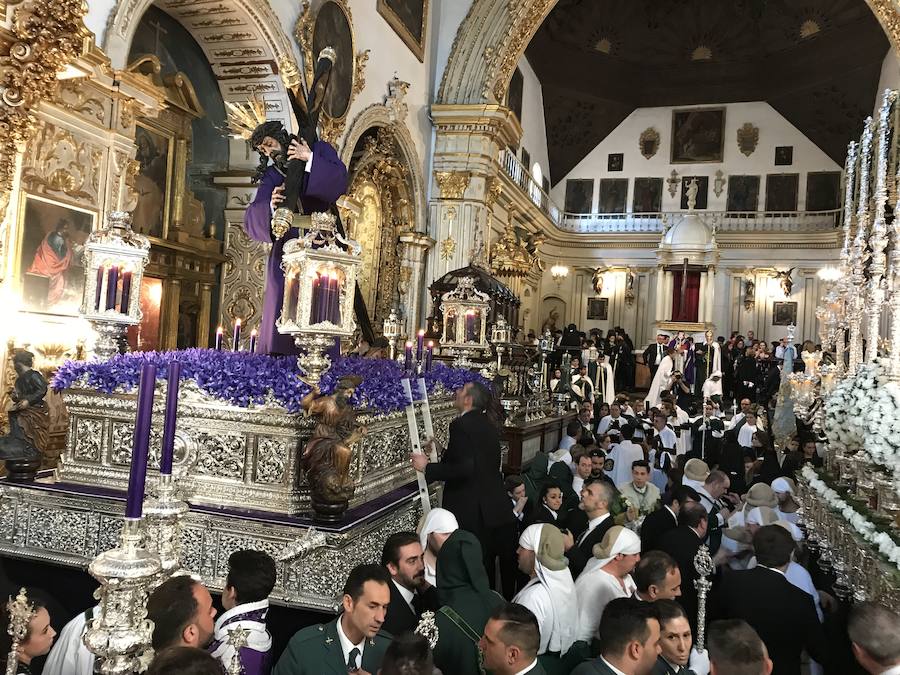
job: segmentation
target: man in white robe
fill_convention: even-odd
[[[593,557],[576,581],[575,590],[577,609],[576,639],[590,644],[591,640],[596,637],[600,619],[607,604],[615,598],[631,596],[637,588],[630,575],[640,559],[641,544],[639,536],[630,530],[620,526],[612,526],[604,536],[601,542],[593,547]]]
[[[518,563],[520,571],[529,576],[530,580],[514,598],[513,602],[523,605],[533,612],[538,621],[541,637],[538,655],[551,654],[564,655],[575,640],[576,611],[575,586],[568,568],[568,561],[564,552],[564,541],[562,533],[553,525],[540,523],[528,526],[519,538]]]
[[[650,407],[658,407],[661,402],[661,394],[670,389],[671,381],[671,375],[675,369],[674,356],[674,349],[668,347],[665,354],[656,372],[645,400],[649,402]]]
[[[609,356],[605,355],[598,359],[595,380],[595,401],[611,405],[615,399],[615,386],[613,370],[609,362]]]
[[[632,442],[633,428],[626,424],[622,428],[623,440],[619,443],[613,446],[607,454],[606,465],[606,473],[615,486],[631,479],[632,466],[633,462],[644,458],[643,449],[638,445]]]

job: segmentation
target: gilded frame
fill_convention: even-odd
[[[422,0],[422,7],[423,13],[421,31],[421,39],[417,40],[402,20],[390,6],[387,0],[377,0],[377,11],[385,20],[403,41],[420,62],[424,63],[425,46],[427,39],[427,28],[429,12],[429,0]]]
[[[168,151],[166,159],[166,173],[164,198],[161,227],[161,231],[157,233],[145,231],[139,229],[140,224],[136,220],[140,203],[140,198],[134,209],[135,220],[134,229],[149,237],[163,240],[167,239],[172,217],[172,210],[175,198],[173,190],[176,156],[178,152],[178,135],[174,130],[158,123],[152,119],[142,117],[135,122],[135,144],[140,152],[138,144],[138,129],[143,129],[157,136],[165,138],[168,144]],[[135,182],[143,174],[139,171],[135,176]],[[140,162],[140,158],[136,156],[136,160]]]
[[[13,280],[13,286],[16,290],[19,297],[23,299],[22,311],[34,314],[69,317],[79,315],[82,298],[78,297],[76,306],[71,312],[57,311],[50,309],[38,309],[31,307],[26,307],[24,303],[25,285],[24,273],[22,261],[28,223],[26,219],[29,202],[35,202],[89,217],[90,221],[90,228],[88,234],[96,228],[99,215],[98,211],[72,202],[31,193],[23,190],[19,195],[17,214],[17,224],[9,264],[9,278]],[[73,250],[73,257],[76,255]]]

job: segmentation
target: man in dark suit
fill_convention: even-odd
[[[652,382],[661,361],[666,354],[666,336],[662,334],[658,334],[655,343],[651,343],[643,352],[643,357],[644,363],[650,368],[650,381]]]
[[[650,675],[656,662],[659,650],[660,627],[654,603],[644,603],[631,598],[616,598],[609,602],[604,610],[599,626],[599,633],[602,637],[599,657],[583,663],[572,670],[572,675]]]
[[[707,533],[708,515],[705,508],[699,503],[687,502],[681,506],[678,518],[678,527],[663,534],[659,542],[659,549],[669,554],[677,562],[681,575],[681,595],[678,600],[684,609],[693,630],[696,633],[697,609],[697,594],[694,582],[698,577],[694,564],[694,558]]]
[[[581,492],[580,510],[584,512],[588,525],[580,532],[563,532],[566,554],[573,579],[577,578],[593,555],[593,546],[600,542],[605,534],[614,523],[609,511],[609,506],[615,496],[615,490],[607,482],[593,478],[588,478],[584,483]]]
[[[443,508],[453,513],[462,529],[473,533],[481,543],[488,577],[493,587],[496,579],[495,566],[496,558],[509,548],[515,548],[516,522],[509,504],[500,468],[501,456],[499,429],[494,412],[493,392],[481,382],[469,382],[456,391],[455,405],[461,415],[450,423],[448,447],[442,452],[441,461],[430,463],[428,453],[412,454],[411,461],[415,469],[424,472],[427,482],[444,481]],[[434,445],[434,439],[430,439],[425,445]]]
[[[768,656],[766,646],[751,626],[739,619],[713,621],[709,626],[707,634],[708,655],[710,662],[710,675],[730,675],[737,673],[752,675],[771,675],[773,665]]]
[[[663,495],[662,504],[659,508],[646,516],[640,530],[642,553],[658,549],[661,537],[668,531],[676,528],[678,523],[678,514],[683,504],[690,502],[699,502],[700,498],[696,491],[688,486],[681,485],[675,487]]]
[[[484,668],[495,675],[545,675],[545,671],[536,656],[540,646],[540,628],[536,617],[527,607],[516,603],[509,603],[494,610],[487,622],[478,645],[484,659]]]
[[[423,550],[418,535],[413,532],[398,532],[388,537],[383,548],[381,563],[388,571],[391,577],[390,592],[390,601],[382,629],[396,636],[415,630],[423,610],[437,611],[439,607],[436,588],[426,583],[424,572]]]
[[[817,615],[813,599],[809,594],[792,584],[785,576],[794,548],[793,538],[786,530],[775,524],[759,528],[753,538],[753,546],[757,559],[757,568],[734,572],[723,577],[720,586],[713,591],[710,613],[711,618],[742,619],[755,629],[766,646],[774,666],[772,675],[801,675],[801,652],[805,649],[811,657],[820,663],[826,663],[828,659],[824,633]]]

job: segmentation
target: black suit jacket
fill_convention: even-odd
[[[712,619],[727,618],[743,619],[755,629],[765,644],[774,665],[773,675],[801,675],[801,651],[805,648],[812,658],[821,663],[827,663],[827,647],[823,630],[818,620],[813,598],[808,594],[790,583],[785,576],[777,571],[761,567],[748,570],[738,571],[724,575],[722,581],[714,591],[711,601],[710,615]]]
[[[644,362],[651,370],[655,374],[657,367],[656,363],[657,347],[657,343],[656,342],[649,344],[643,353],[643,358]],[[663,345],[663,352],[662,356],[665,356],[665,345]]]
[[[694,634],[696,634],[697,608],[697,596],[694,582],[697,578],[697,574],[694,564],[694,558],[700,546],[703,542],[693,529],[685,526],[679,526],[666,532],[661,536],[657,549],[666,552],[674,558],[678,565],[681,575],[681,587],[682,595],[677,599],[684,609]]]
[[[598,525],[579,543],[574,546],[565,554],[569,561],[569,569],[572,575],[573,579],[577,578],[593,555],[593,546],[601,541],[606,532],[614,525],[614,518],[610,514]],[[580,533],[575,536],[577,543]]]
[[[677,519],[667,508],[661,506],[657,510],[652,512],[645,517],[640,532],[642,552],[660,549],[659,543],[662,537],[665,533],[677,527]]]
[[[425,476],[427,481],[444,481],[443,507],[455,515],[461,529],[480,535],[485,528],[493,528],[510,524],[514,519],[500,469],[501,454],[498,429],[488,418],[484,412],[472,410],[455,419],[450,425],[448,446],[444,452],[440,462],[433,462],[426,465]]]
[[[418,613],[414,613],[403,597],[395,584],[392,581],[389,585],[390,591],[390,599],[382,629],[395,636],[408,632],[412,632],[417,627],[421,612],[428,610],[436,612],[440,605],[437,596],[437,591],[436,587],[430,587],[423,593],[417,593],[413,602],[419,606]]]

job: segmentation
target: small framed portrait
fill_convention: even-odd
[[[792,165],[793,155],[793,146],[776,146],[775,151],[775,157],[774,164],[777,166],[788,166]]]
[[[142,234],[162,238],[166,238],[170,217],[171,187],[175,151],[173,138],[171,134],[138,122],[135,127],[136,160],[139,164],[138,172],[134,179],[138,200],[133,213],[133,229]]]
[[[592,209],[593,191],[594,182],[593,179],[569,179],[566,181],[565,204],[565,211],[569,213],[584,214],[591,213]]]
[[[424,59],[429,0],[377,0],[377,10],[413,53],[421,63]]]
[[[608,171],[613,172],[619,172],[623,171],[624,165],[624,153],[610,153],[608,156]]]
[[[602,213],[625,213],[628,187],[628,179],[600,179],[599,184],[600,193],[599,196],[599,211]]]
[[[94,226],[96,213],[29,194],[23,194],[21,211],[21,231],[19,239],[17,262],[18,276],[22,287],[23,310],[71,316],[77,316],[81,305],[84,286],[84,270],[81,259],[84,245]]]
[[[725,108],[704,108],[706,109],[673,110],[671,160],[673,164],[681,163],[722,162],[724,154],[724,138]]]
[[[799,174],[769,174],[766,178],[766,189],[765,212],[792,212],[797,210],[798,196]]]
[[[778,326],[785,326],[796,325],[797,320],[798,302],[773,302],[773,325]]]
[[[688,210],[688,198],[687,189],[693,179],[696,179],[698,189],[696,199],[695,209],[707,209],[708,200],[709,176],[684,176],[681,181],[681,209]]]
[[[661,200],[663,189],[663,178],[658,178],[640,177],[635,179],[634,184],[633,205],[632,209],[633,213],[659,213],[661,210]]]
[[[587,320],[595,320],[604,321],[608,319],[608,311],[609,299],[601,297],[593,297],[588,299],[587,316]]]

